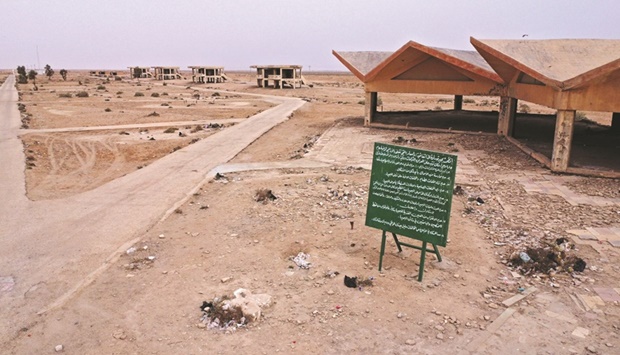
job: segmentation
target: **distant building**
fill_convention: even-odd
[[[151,72],[149,67],[145,67],[135,66],[133,67],[128,67],[130,74],[130,78],[135,78],[134,73],[137,69],[140,73],[139,79],[140,78],[152,78],[153,76]]]
[[[154,71],[153,75],[156,80],[165,80],[184,79],[181,75],[178,67],[155,66],[153,67]]]
[[[188,66],[192,71],[192,81],[195,83],[221,83],[229,79],[224,73],[224,67],[208,66]]]
[[[307,85],[307,83],[302,75],[302,66],[298,65],[254,65],[250,67],[255,68],[257,72],[257,85],[260,87],[267,87],[271,86],[274,88],[278,88],[282,89],[285,85],[287,85],[293,88],[300,87],[303,85]]]

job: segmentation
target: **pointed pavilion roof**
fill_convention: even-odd
[[[355,75],[361,80],[364,81],[365,75],[392,54],[392,52],[368,51],[349,52],[343,51],[338,52],[334,50],[331,52]]]
[[[620,40],[602,39],[563,39],[541,40],[481,40],[471,37],[470,42],[506,83],[510,82],[518,71],[522,72],[547,85],[560,90],[565,90],[578,87],[620,69]]]

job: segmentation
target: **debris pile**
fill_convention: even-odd
[[[362,287],[372,287],[374,283],[374,277],[362,277],[358,276],[350,277],[346,275],[344,277],[344,285],[349,288],[359,288],[359,290],[362,290]]]
[[[267,294],[253,294],[248,290],[241,288],[233,292],[234,298],[226,296],[220,298],[216,297],[211,301],[204,301],[200,307],[202,314],[198,327],[201,328],[225,330],[235,330],[240,327],[243,327],[252,322],[256,322],[260,321],[262,314],[262,309],[271,306],[271,296]]]
[[[308,261],[310,257],[310,255],[306,253],[302,252],[299,252],[295,257],[291,257],[293,262],[300,268],[303,269],[308,269],[311,267],[311,263]]]
[[[271,201],[278,199],[277,198],[270,189],[260,189],[256,191],[255,197],[255,201],[259,202],[263,202],[265,205],[268,201],[272,200]]]

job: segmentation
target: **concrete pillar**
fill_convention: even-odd
[[[620,112],[614,112],[612,116],[611,129],[614,132],[620,133]]]
[[[498,124],[497,134],[500,135],[513,137],[513,132],[516,113],[517,101],[516,99],[510,97],[502,96],[500,98],[500,102]]]
[[[551,162],[551,170],[561,172],[566,171],[570,163],[570,157],[575,120],[576,110],[558,110],[556,116],[556,123],[552,157]]]
[[[462,110],[463,96],[461,95],[455,95],[454,98],[454,110]]]
[[[378,97],[377,92],[365,92],[365,120],[364,125],[369,126],[373,121],[374,116],[376,115],[377,109],[377,99]]]

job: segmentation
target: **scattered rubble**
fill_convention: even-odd
[[[272,201],[277,199],[277,198],[270,189],[260,189],[256,191],[255,197],[255,201],[260,202],[266,203],[271,200]]]
[[[310,255],[306,253],[302,252],[300,252],[294,257],[292,257],[292,260],[299,268],[304,269],[308,269],[311,267],[311,263],[308,261],[310,257]]]
[[[262,309],[270,306],[272,302],[270,294],[253,294],[248,290],[241,288],[233,292],[234,298],[226,296],[220,298],[216,297],[211,301],[204,301],[200,307],[203,314],[198,325],[199,328],[226,330],[234,330],[240,327],[243,327],[252,322],[256,322],[260,321],[262,314]]]

